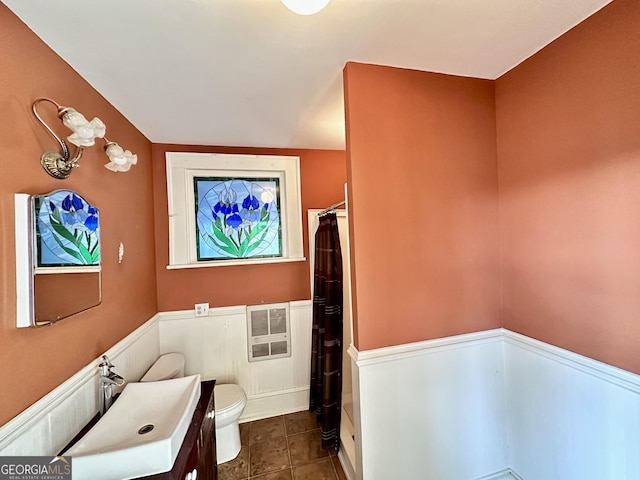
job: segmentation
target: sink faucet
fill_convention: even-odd
[[[113,386],[123,386],[125,382],[124,378],[111,370],[114,366],[106,355],[102,355],[102,362],[99,366],[100,370],[99,390],[100,402],[100,412],[101,416],[105,414],[108,409],[110,408],[113,401]]]

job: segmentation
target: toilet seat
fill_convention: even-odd
[[[215,386],[214,391],[215,410],[217,414],[224,413],[229,410],[232,410],[245,402],[246,398],[244,390],[239,386],[235,384],[223,384]]]

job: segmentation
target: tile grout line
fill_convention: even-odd
[[[286,424],[286,418],[284,415],[282,418],[285,437],[285,441],[287,448],[287,453],[289,461],[289,468],[292,480],[294,480],[294,475],[292,462],[290,449],[289,446],[289,439],[288,432]]]
[[[336,480],[340,480],[339,479],[336,467],[335,468],[335,463],[332,457],[330,457],[330,461],[334,474]]]
[[[278,472],[290,471],[291,479],[294,480],[295,478],[293,470],[294,467],[292,458],[292,454],[289,442],[290,436],[303,435],[308,432],[312,432],[319,428],[313,428],[303,427],[303,431],[294,433],[289,431],[287,424],[287,419],[285,414],[280,417],[283,430],[283,438],[286,444],[288,464],[280,470],[272,472],[263,472],[259,475],[252,475],[252,467],[251,463],[252,459],[251,450],[251,446],[256,444],[251,441],[253,432],[254,422],[248,422],[248,434],[247,447],[249,451],[247,456],[248,460],[247,472],[248,476],[243,478],[247,480],[256,480],[264,476]],[[335,462],[333,457],[328,450],[326,456],[303,462],[299,465],[305,465],[315,463],[327,459],[330,463],[333,474],[333,479],[338,480],[340,479]],[[274,438],[263,440],[273,444]]]
[[[249,423],[248,426],[249,429],[247,441],[248,454],[247,467],[247,480],[250,480],[251,476],[251,428],[251,423]]]

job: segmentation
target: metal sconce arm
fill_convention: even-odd
[[[44,152],[41,157],[41,164],[48,174],[57,179],[65,179],[70,176],[72,168],[79,166],[79,161],[82,155],[83,147],[78,147],[74,157],[70,159],[70,151],[67,145],[48,125],[40,116],[37,110],[37,106],[40,102],[45,101],[49,102],[56,106],[60,120],[70,109],[61,105],[49,98],[42,97],[35,100],[32,105],[32,109],[35,116],[38,120],[60,145],[62,153],[51,151]]]
[[[131,166],[137,164],[137,156],[129,151],[125,150],[116,143],[105,139],[106,128],[103,122],[97,118],[89,121],[81,114],[71,107],[65,107],[46,97],[35,99],[32,105],[32,109],[36,118],[55,139],[60,144],[61,152],[46,151],[41,157],[41,164],[48,174],[57,179],[65,179],[69,177],[73,168],[78,167],[84,148],[95,144],[95,138],[102,138],[105,142],[104,150],[111,161],[104,166],[113,172],[124,172],[129,170]],[[38,104],[44,101],[49,102],[56,106],[58,118],[62,120],[63,124],[73,132],[67,139],[77,147],[74,157],[70,159],[70,151],[68,146],[39,115],[37,109]]]

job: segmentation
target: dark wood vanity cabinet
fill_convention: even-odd
[[[198,475],[198,478],[202,478],[208,480],[217,480],[217,465],[215,435],[215,416],[214,389],[215,381],[212,382],[211,388],[203,422],[199,431],[197,443],[197,468],[198,472],[203,472],[203,476]]]
[[[180,451],[171,471],[150,476],[144,477],[144,480],[217,480],[217,466],[215,436],[215,416],[214,393],[215,380],[201,382],[201,396],[195,411],[189,428],[186,434]]]

